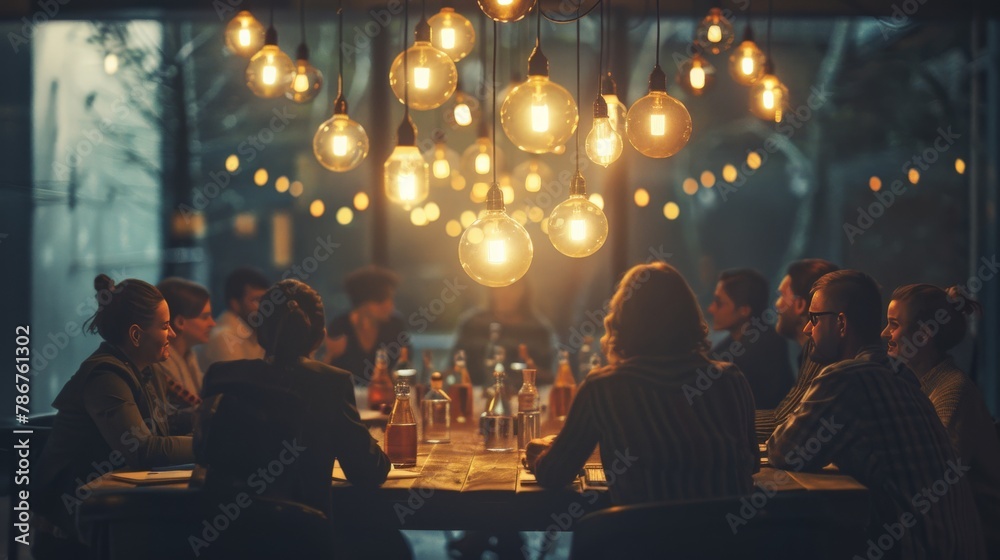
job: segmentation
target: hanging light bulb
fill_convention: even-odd
[[[421,203],[427,198],[429,191],[428,165],[416,146],[416,129],[408,114],[405,114],[398,130],[398,137],[397,146],[384,164],[384,179],[386,196],[391,202],[401,205],[406,211]]]
[[[745,29],[743,40],[730,57],[730,73],[736,82],[746,86],[753,85],[763,76],[765,63],[765,55],[753,40],[752,30],[748,22]]]
[[[261,49],[265,41],[265,30],[262,24],[247,10],[242,10],[235,15],[226,26],[224,34],[227,49],[239,56],[246,58],[251,57]]]
[[[507,23],[517,21],[526,16],[530,11],[536,0],[477,0],[479,6],[486,15],[495,21]]]
[[[471,52],[475,43],[475,29],[470,21],[450,7],[442,7],[440,11],[429,19],[428,23],[431,29],[431,42],[435,48],[447,54],[454,62],[458,62]]]
[[[666,93],[666,77],[658,63],[651,73],[649,79],[649,89],[647,95],[636,101],[628,111],[626,122],[627,135],[631,144],[642,154],[654,158],[664,158],[674,155],[686,145],[692,132],[692,123],[690,115],[683,103]]]
[[[487,195],[487,210],[463,232],[459,245],[459,259],[463,269],[475,281],[488,287],[499,287],[509,285],[517,281],[527,272],[533,257],[533,245],[528,232],[515,220],[506,214],[503,199],[503,195],[498,184],[494,182]]]
[[[591,161],[606,167],[619,158],[622,152],[623,146],[622,138],[611,123],[609,115],[609,108],[604,98],[600,94],[594,104],[594,119],[593,126],[586,139],[586,154]]]
[[[750,88],[750,108],[752,113],[759,118],[771,122],[781,122],[788,109],[789,104],[787,87],[775,76],[773,65],[770,60],[767,60],[763,77]]]
[[[543,153],[550,152],[557,146],[565,143],[574,132],[578,123],[578,111],[576,102],[567,90],[549,79],[549,62],[540,49],[540,44],[537,39],[535,47],[528,61],[528,77],[526,81],[513,88],[503,102],[501,109],[501,123],[507,136],[519,149],[532,153]]]
[[[463,176],[474,184],[483,183],[488,186],[492,181],[492,174],[495,166],[498,171],[504,168],[504,155],[499,149],[495,149],[488,133],[487,125],[484,121],[480,121],[476,140],[462,153],[461,166]]]
[[[444,133],[436,129],[434,136],[434,146],[423,153],[423,158],[430,163],[430,181],[431,187],[444,187],[451,186],[455,176],[459,176],[460,159],[458,154],[447,145]]]
[[[607,239],[608,231],[608,223],[604,212],[588,198],[586,193],[585,180],[578,170],[572,182],[569,198],[556,206],[552,211],[548,219],[548,236],[554,247],[563,254],[576,258],[589,256],[601,248]]]
[[[696,28],[696,42],[702,49],[713,54],[718,54],[729,49],[734,42],[735,34],[732,24],[724,16],[720,8],[714,6]]]
[[[696,50],[693,57],[682,64],[677,75],[677,83],[686,91],[697,96],[701,95],[714,83],[715,67],[699,53],[696,46]]]
[[[345,172],[354,169],[366,158],[369,148],[369,140],[365,130],[360,124],[349,118],[346,100],[343,97],[342,88],[340,86],[338,96],[334,103],[334,115],[318,127],[313,139],[313,149],[316,159],[327,169],[337,172]],[[342,84],[342,78],[338,78],[338,84]]]
[[[323,81],[322,73],[309,61],[309,53],[307,45],[303,42],[298,48],[295,66],[293,73],[291,86],[286,93],[287,97],[297,103],[307,103],[316,97],[322,87]]]
[[[475,97],[457,88],[455,93],[451,98],[449,107],[444,114],[445,122],[453,128],[458,129],[466,128],[479,119],[481,113],[479,100]]]
[[[286,93],[291,85],[293,74],[295,67],[290,58],[277,47],[277,30],[272,25],[267,29],[264,46],[251,58],[245,73],[248,86],[255,95],[264,98],[274,98],[279,97]]]
[[[409,107],[416,110],[431,110],[440,107],[450,98],[457,88],[458,73],[454,63],[448,55],[431,45],[431,30],[426,20],[421,19],[416,27],[414,44],[396,57],[390,69],[389,78],[390,86],[400,102],[404,103],[406,85],[409,81]]]
[[[626,122],[627,108],[617,96],[617,87],[610,71],[607,72],[602,81],[602,95],[608,107],[608,115],[611,125],[623,140],[626,135]]]
[[[542,186],[550,183],[553,179],[553,173],[551,168],[541,160],[540,156],[534,155],[530,155],[527,159],[515,167],[512,172],[513,183],[529,192],[539,192]]]

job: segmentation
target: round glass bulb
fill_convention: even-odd
[[[286,94],[287,97],[297,103],[305,103],[310,101],[316,97],[321,89],[323,84],[323,75],[315,66],[310,63],[308,59],[298,59],[295,64],[291,85]]]
[[[235,54],[249,59],[263,47],[265,40],[265,28],[248,10],[242,10],[234,16],[227,25],[224,32],[226,48]]]
[[[479,6],[484,13],[493,20],[500,22],[512,22],[520,20],[529,13],[536,0],[477,0]]]
[[[443,115],[445,121],[452,129],[463,129],[478,121],[481,114],[481,105],[478,99],[471,95],[461,90],[457,90],[451,99]]]
[[[692,123],[690,115],[683,103],[664,92],[654,90],[635,102],[628,111],[626,122],[627,134],[630,142],[641,154],[655,158],[664,158],[674,155],[686,145],[692,132]]]
[[[781,122],[789,104],[787,87],[773,74],[766,74],[750,89],[750,110],[756,116],[764,120],[772,122]]]
[[[467,56],[473,50],[476,35],[474,27],[470,21],[450,7],[442,7],[440,11],[429,19],[428,23],[431,29],[431,42],[435,48],[447,54],[456,63]]]
[[[730,73],[735,81],[742,85],[748,86],[753,84],[760,80],[764,73],[766,58],[764,54],[753,41],[743,41],[734,51],[730,57],[729,67]]]
[[[586,154],[591,161],[606,167],[619,158],[622,152],[623,146],[622,138],[612,125],[609,117],[594,118],[593,126],[586,138]],[[550,237],[551,235],[551,220],[550,222]]]
[[[699,24],[696,30],[695,42],[704,50],[713,54],[718,54],[730,48],[735,40],[735,32],[731,23],[723,14],[720,8],[712,7],[705,18]]]
[[[600,249],[606,241],[608,233],[608,223],[604,212],[584,194],[574,194],[553,209],[548,219],[548,236],[554,247],[565,255],[576,258],[586,257]]]
[[[458,73],[455,64],[448,55],[432,46],[428,41],[416,41],[413,46],[397,56],[390,69],[389,78],[390,86],[400,102],[405,103],[405,90],[408,81],[408,104],[411,109],[424,111],[438,108],[450,98],[457,88]],[[408,79],[404,76],[404,55],[406,59]]]
[[[527,160],[518,165],[514,168],[512,173],[514,182],[517,186],[521,186],[528,192],[539,192],[543,185],[548,185],[553,179],[553,170],[537,156],[530,156]]]
[[[386,196],[391,202],[401,205],[405,210],[409,210],[414,206],[421,203],[427,198],[429,191],[428,165],[416,146],[402,145],[397,145],[384,165],[384,179]]]
[[[461,168],[463,176],[472,183],[492,183],[494,165],[498,171],[504,167],[504,160],[503,153],[498,149],[494,157],[492,141],[487,137],[482,135],[462,153]]]
[[[546,153],[570,139],[578,123],[578,111],[576,102],[567,90],[544,75],[532,75],[524,82],[513,88],[507,96],[501,108],[501,123],[507,136],[519,149],[532,153]]]
[[[264,98],[276,98],[285,94],[291,85],[295,65],[290,58],[275,45],[264,45],[251,59],[247,67],[245,74],[248,86],[255,95]]]
[[[711,63],[697,52],[693,57],[682,64],[677,75],[677,82],[684,90],[693,95],[698,96],[702,95],[714,82],[715,68]]]
[[[618,97],[616,94],[603,94],[602,96],[605,100],[608,106],[609,118],[613,127],[623,139],[626,137],[626,122],[627,108]]]
[[[459,245],[459,261],[466,273],[479,284],[491,287],[507,286],[517,281],[527,272],[533,258],[533,246],[530,236],[523,226],[506,214],[505,210],[488,210],[463,232]]]
[[[459,169],[460,165],[460,157],[456,151],[452,149],[444,142],[436,142],[433,147],[423,153],[424,160],[429,162],[430,170],[430,176],[429,178],[431,187],[446,187],[451,186],[453,180],[456,175],[460,175]]]
[[[313,149],[316,159],[327,169],[337,172],[345,172],[354,169],[366,158],[369,148],[369,140],[365,130],[361,125],[344,114],[337,114],[320,125],[313,138]]]

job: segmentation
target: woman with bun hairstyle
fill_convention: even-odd
[[[899,287],[893,292],[887,313],[887,325],[881,335],[887,343],[888,356],[896,363],[903,362],[919,379],[922,391],[927,395],[948,432],[955,449],[964,466],[970,469],[968,473],[983,526],[990,558],[1000,558],[1000,440],[981,391],[975,384],[954,362],[949,353],[966,336],[968,316],[982,312],[981,304],[962,295],[956,285],[946,290],[929,284],[915,284]]]
[[[98,309],[84,326],[88,332],[100,334],[103,341],[95,352],[86,359],[56,397],[52,405],[57,411],[50,437],[39,461],[39,474],[32,487],[40,489],[33,519],[36,535],[33,554],[37,559],[86,557],[87,551],[75,529],[76,508],[85,496],[78,491],[79,487],[112,470],[127,468],[140,469],[193,462],[192,438],[184,436],[171,436],[167,421],[170,409],[162,383],[153,373],[151,366],[167,359],[174,336],[168,306],[158,289],[142,280],[128,279],[116,284],[108,276],[101,274],[94,280]]]
[[[265,490],[269,496],[297,501],[319,510],[332,519],[331,474],[335,458],[339,461],[349,482],[360,487],[377,487],[383,483],[390,469],[389,460],[359,418],[351,373],[308,358],[323,342],[326,336],[324,307],[321,298],[310,286],[291,278],[272,285],[262,298],[274,304],[269,313],[261,312],[261,322],[257,330],[258,341],[265,350],[265,359],[216,362],[206,372],[201,396],[203,400],[195,424],[195,449],[199,464],[206,467],[205,486],[211,490],[259,492],[252,473],[279,457],[284,465],[281,475],[269,480]],[[334,523],[334,533],[355,536],[339,538],[338,548],[364,542],[365,547],[389,545],[393,536],[380,535],[377,540],[357,537],[371,532],[361,519],[356,527],[344,527],[342,519]],[[392,558],[408,550],[397,531],[394,542],[404,548],[392,551]]]

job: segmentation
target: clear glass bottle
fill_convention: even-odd
[[[513,428],[514,420],[504,387],[504,380],[505,374],[502,364],[496,364],[494,372],[495,381],[492,396],[486,410],[482,413],[480,421],[481,432],[484,436],[485,450],[495,452],[514,451],[516,442]]]
[[[456,352],[454,369],[449,377],[448,395],[452,400],[451,417],[457,424],[465,424],[473,420],[473,391],[471,379],[467,367],[465,353],[462,349]]]
[[[393,382],[389,375],[387,352],[383,346],[376,352],[376,362],[373,374],[369,382],[367,393],[369,409],[374,410],[378,410],[387,409],[392,406],[395,400],[395,396]]]
[[[431,386],[420,403],[422,415],[423,441],[427,443],[450,443],[450,416],[451,400],[443,390],[443,379],[441,373],[435,371],[430,378]]]
[[[522,370],[523,383],[518,393],[518,414],[517,419],[518,449],[523,450],[528,442],[540,436],[540,409],[539,394],[535,384],[537,371],[533,368],[526,368]]]
[[[560,421],[565,420],[571,405],[575,392],[576,386],[576,382],[570,367],[568,353],[566,350],[560,350],[559,365],[557,373],[549,398],[550,417]]]
[[[410,385],[404,381],[395,385],[395,401],[385,430],[385,451],[393,466],[399,468],[407,468],[416,466],[417,444],[417,427],[410,401]]]

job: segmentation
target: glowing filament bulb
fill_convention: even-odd
[[[427,67],[416,67],[414,70],[414,87],[425,90],[429,88],[430,84],[430,69]]]
[[[454,109],[454,116],[456,124],[463,126],[467,126],[471,124],[472,120],[472,113],[470,107],[465,103],[458,103]]]
[[[274,85],[277,80],[277,69],[274,64],[270,62],[262,68],[262,80],[264,84],[269,85]]]
[[[709,42],[715,43],[719,43],[722,39],[722,32],[721,28],[718,24],[714,24],[709,27],[707,34],[707,38]]]
[[[514,0],[497,0],[497,4],[503,6],[509,6],[512,2]]]
[[[549,131],[549,113],[548,106],[543,103],[533,103],[531,109],[532,131],[541,133]]]
[[[310,87],[309,80],[308,76],[303,73],[296,73],[295,78],[293,82],[293,87],[294,91],[299,92],[304,92],[308,91]]]
[[[749,76],[754,74],[755,70],[754,59],[748,56],[746,56],[741,59],[741,65],[740,67],[743,74]]]
[[[586,222],[582,219],[577,218],[570,220],[570,238],[574,241],[583,241],[586,237]]]
[[[348,152],[349,147],[348,144],[348,137],[344,135],[338,134],[333,136],[332,149],[333,155],[339,157],[345,156]]]
[[[662,114],[655,114],[650,116],[650,134],[654,136],[664,136],[666,133],[666,116]]]
[[[244,27],[239,30],[238,35],[238,40],[241,46],[249,46],[251,42],[251,35],[250,30]]]
[[[538,192],[541,187],[541,176],[536,172],[531,172],[526,176],[525,183],[525,189],[529,192]]]
[[[491,239],[487,241],[487,263],[496,265],[503,264],[507,261],[506,252],[506,246],[503,239]]]
[[[695,89],[704,89],[706,82],[706,77],[704,69],[700,64],[692,66],[692,67],[689,73],[689,79],[691,87]]]
[[[401,199],[407,201],[414,200],[416,197],[416,178],[413,171],[401,173],[398,178],[399,184],[399,194]]]
[[[439,149],[440,150],[436,150],[436,157],[432,165],[432,171],[435,178],[444,179],[450,176],[450,164],[444,156],[444,151]]]
[[[476,156],[474,163],[474,167],[477,174],[484,175],[489,173],[491,169],[491,159],[488,153],[481,153]]]
[[[455,29],[451,28],[445,28],[441,30],[441,46],[445,49],[453,49],[455,46]]]
[[[762,97],[762,104],[766,109],[770,110],[775,108],[775,98],[773,90],[768,89],[763,92]]]

